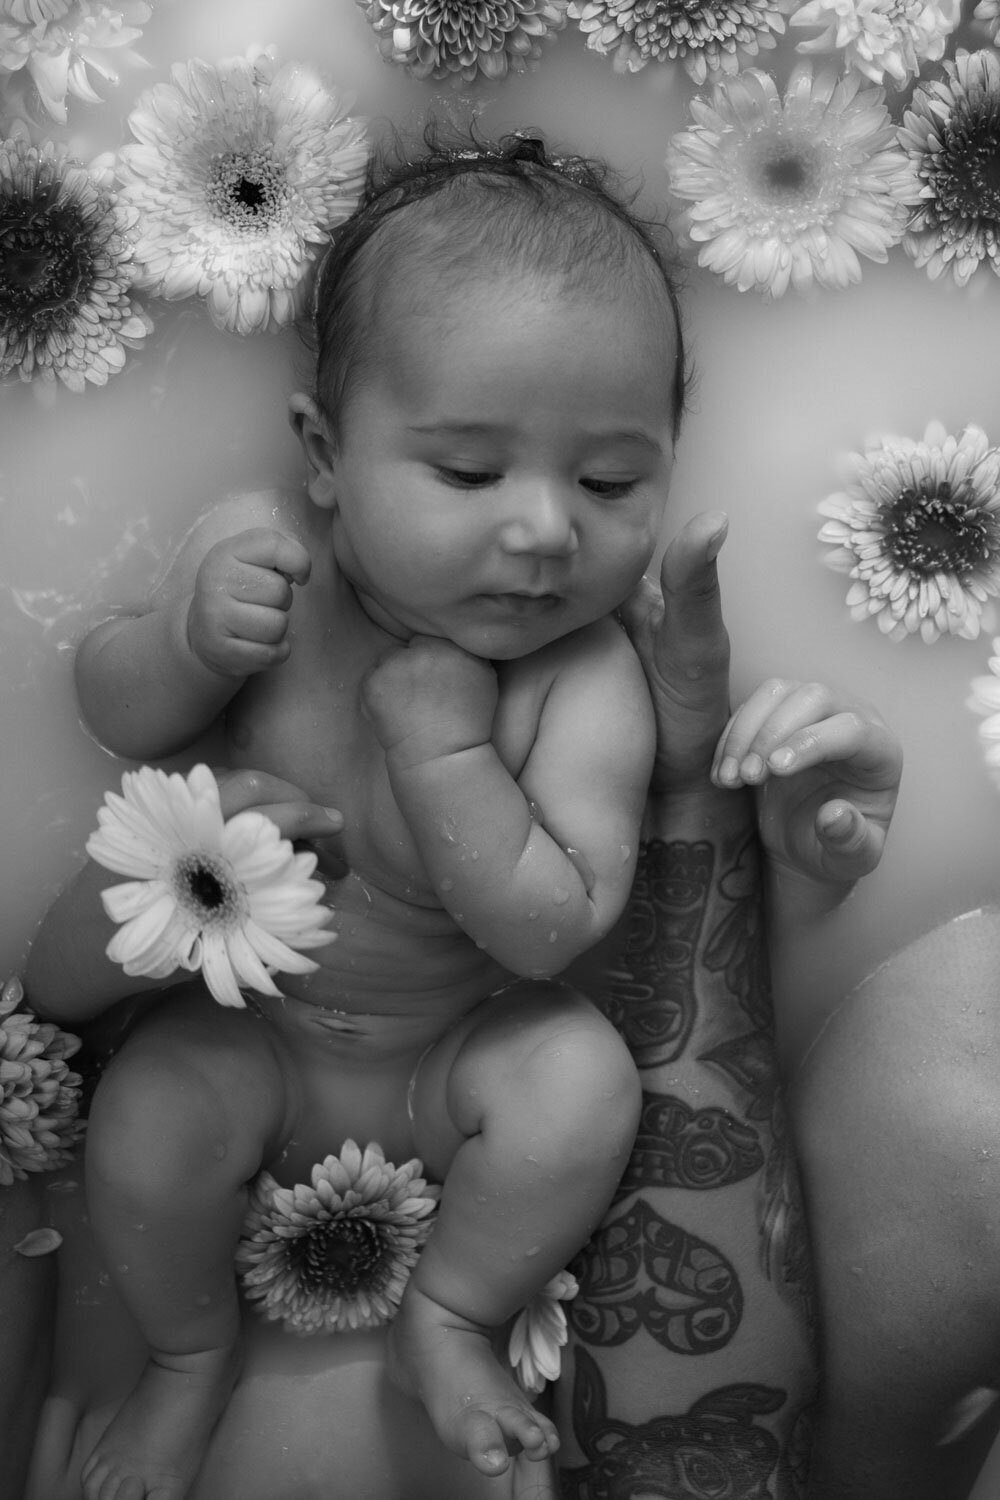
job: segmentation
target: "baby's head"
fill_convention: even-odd
[[[676,272],[656,235],[612,186],[609,169],[584,157],[550,156],[536,134],[510,134],[497,145],[443,145],[431,128],[426,152],[413,158],[373,156],[361,205],[339,230],[321,266],[314,301],[313,337],[317,354],[316,400],[335,431],[355,382],[361,381],[383,350],[373,337],[390,293],[428,281],[444,312],[450,292],[464,280],[505,275],[559,283],[565,291],[596,299],[631,295],[650,309],[670,345],[672,432],[676,441],[685,407],[688,376]]]
[[[334,557],[368,613],[391,633],[442,635],[475,654],[499,660],[527,654],[614,611],[640,580],[658,540],[685,394],[685,360],[675,284],[651,234],[607,188],[601,170],[580,159],[549,159],[536,139],[512,137],[496,148],[433,149],[413,163],[375,167],[362,205],[339,231],[320,271],[315,305],[316,395],[293,398],[293,412],[311,468],[310,497],[331,514]]]

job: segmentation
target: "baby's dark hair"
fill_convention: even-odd
[[[481,265],[484,250],[501,262],[544,273],[557,273],[573,289],[601,291],[609,282],[617,288],[631,280],[639,288],[659,287],[666,297],[678,342],[673,383],[673,434],[676,441],[685,407],[689,380],[678,291],[679,273],[647,222],[637,216],[603,164],[578,156],[550,155],[536,132],[507,134],[495,146],[471,137],[459,143],[445,143],[433,125],[425,132],[423,153],[408,157],[396,143],[394,156],[380,151],[372,157],[359,207],[336,231],[316,277],[312,327],[306,333],[316,352],[316,399],[336,427],[350,388],[363,377],[371,333],[377,322],[379,292],[403,266],[458,274]]]

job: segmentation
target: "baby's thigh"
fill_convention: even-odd
[[[534,1155],[541,1151],[563,1170],[575,1170],[574,1162],[591,1160],[598,1142],[610,1152],[628,1151],[634,1139],[641,1105],[641,1088],[634,1063],[618,1032],[583,994],[557,982],[524,980],[514,983],[484,1001],[437,1044],[421,1063],[412,1091],[415,1135],[424,1163],[442,1176],[462,1141],[486,1131],[510,1139],[512,1149],[527,1141]]]
[[[287,1112],[287,1085],[265,1027],[247,1011],[223,1010],[197,988],[173,995],[143,1017],[107,1067],[97,1087],[89,1115],[86,1142],[87,1173],[91,1183],[111,1175],[119,1180],[156,1181],[160,1193],[214,1171],[227,1180],[245,1181],[256,1173]]]

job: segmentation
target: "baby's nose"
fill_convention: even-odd
[[[556,491],[537,487],[523,497],[515,512],[504,522],[501,533],[501,541],[504,549],[511,553],[537,553],[556,556],[569,556],[579,548],[579,541],[576,520],[571,506]]]

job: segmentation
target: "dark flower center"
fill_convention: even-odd
[[[190,894],[199,905],[209,911],[216,911],[224,905],[226,898],[226,891],[216,875],[209,869],[201,865],[195,865],[186,872],[186,879]]]
[[[927,577],[942,571],[965,576],[994,554],[998,540],[984,511],[953,496],[949,481],[943,481],[932,489],[929,480],[925,488],[903,490],[888,509],[885,539],[886,548],[896,566]]]
[[[934,188],[940,217],[1000,222],[1000,98],[983,105],[981,113],[956,114],[942,134],[942,151],[932,155],[927,163],[927,175]]]
[[[234,201],[244,206],[252,212],[257,212],[266,201],[266,195],[260,184],[252,181],[245,177],[241,177],[233,192]]]
[[[213,161],[207,188],[208,201],[217,217],[225,221],[231,229],[255,235],[278,218],[286,191],[283,173],[275,161],[272,148],[266,144],[217,154]]]
[[[92,226],[74,203],[57,202],[59,186],[54,183],[40,187],[33,200],[0,198],[0,257],[4,266],[0,283],[0,328],[38,335],[60,327],[70,327],[78,308],[86,299],[95,274]]]
[[[288,1242],[287,1252],[290,1265],[303,1289],[312,1294],[323,1292],[341,1295],[350,1293],[371,1282],[382,1263],[385,1249],[382,1234],[370,1219],[358,1217],[342,1217],[319,1225],[304,1235]]]
[[[778,191],[795,191],[804,186],[807,176],[805,166],[800,157],[791,155],[784,157],[776,157],[766,162],[763,168],[765,179],[770,187]]]

